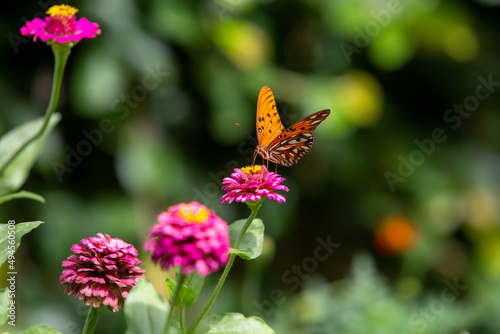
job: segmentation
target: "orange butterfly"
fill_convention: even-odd
[[[313,143],[313,132],[318,125],[330,114],[330,110],[326,109],[312,114],[299,121],[285,130],[277,111],[274,97],[272,92],[268,86],[264,86],[259,93],[257,108],[257,119],[256,123],[258,143],[255,150],[254,157],[254,162],[258,153],[265,160],[274,162],[282,166],[289,167],[297,163],[310,149]]]

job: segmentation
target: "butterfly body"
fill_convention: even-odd
[[[274,162],[282,166],[289,167],[297,163],[311,148],[314,140],[313,133],[315,129],[330,113],[329,109],[319,111],[308,116],[286,129],[284,127],[278,114],[273,94],[269,87],[265,86],[260,90],[257,107],[257,132],[258,144],[255,150],[255,156],[258,154],[265,160]]]

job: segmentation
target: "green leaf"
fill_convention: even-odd
[[[241,251],[235,248],[230,248],[229,254],[235,254],[241,258],[248,259],[249,259],[249,255],[244,251]]]
[[[192,306],[197,299],[201,291],[205,281],[205,277],[201,276],[196,273],[190,274],[192,275],[187,276],[185,282],[182,287],[175,305],[181,305],[184,307],[188,307]],[[169,296],[171,299],[175,290],[176,282],[170,278],[167,278],[166,280]]]
[[[242,334],[246,333],[251,334],[259,333],[260,334],[271,334],[275,333],[262,319],[254,316],[247,318],[238,313],[226,313],[224,314],[212,314],[206,317],[195,332],[195,334],[221,333]]]
[[[10,304],[10,300],[8,291],[8,287],[0,290],[0,326],[1,326],[7,322],[8,317],[10,310],[6,309],[8,308]]]
[[[40,326],[33,327],[21,333],[24,334],[60,334],[60,332],[56,330],[45,325],[38,325]]]
[[[259,257],[262,251],[264,236],[264,225],[261,219],[256,218],[252,222],[243,239],[238,249],[233,249],[230,251],[237,254],[241,258],[246,260],[250,260]],[[245,223],[247,219],[244,219],[233,222],[229,227],[229,233],[231,241],[231,245],[234,245],[237,239],[241,229]]]
[[[23,236],[44,222],[40,221],[34,221],[32,222],[26,222],[13,225],[14,224],[0,224],[0,265],[2,265],[7,259],[10,254],[12,257],[17,250],[20,244],[21,238]]]
[[[61,117],[59,113],[54,113],[49,122],[42,135],[37,138],[27,145],[20,154],[6,166],[7,163],[15,153],[19,149],[27,142],[33,138],[41,128],[44,121],[43,117],[21,125],[11,130],[0,138],[0,171],[2,171],[0,175],[0,195],[7,194],[18,190],[26,180],[32,167],[42,148],[47,136],[59,121]]]
[[[127,326],[126,334],[150,334],[163,333],[167,315],[169,310],[169,305],[162,296],[158,293],[150,282],[145,278],[138,281],[126,299],[124,304],[125,318]],[[170,333],[178,332],[179,325],[178,322],[172,322],[174,328]]]
[[[41,196],[35,193],[23,190],[16,193],[8,194],[9,195],[0,196],[0,204],[15,199],[30,199],[38,201],[42,203],[45,203],[45,199]]]

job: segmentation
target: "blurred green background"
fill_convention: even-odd
[[[500,61],[499,0],[293,0],[231,0],[179,1],[88,0],[67,2],[80,9],[78,15],[100,24],[102,36],[79,43],[70,55],[58,110],[63,115],[23,189],[42,194],[47,203],[19,200],[1,205],[1,222],[41,220],[46,222],[23,239],[17,258],[17,327],[1,329],[17,332],[37,324],[46,324],[64,333],[80,333],[88,309],[81,302],[64,295],[58,279],[72,244],[101,232],[136,245],[149,277],[161,291],[166,274],[151,264],[141,245],[157,214],[171,205],[197,199],[229,222],[249,215],[245,204],[220,205],[221,182],[234,168],[251,164],[254,143],[234,122],[238,122],[254,136],[256,100],[261,86],[270,85],[285,124],[290,125],[312,112],[329,108],[333,114],[316,130],[314,147],[294,168],[278,168],[290,190],[283,205],[267,200],[258,215],[265,222],[267,238],[263,257],[253,262],[238,260],[213,310],[261,316],[278,333],[468,333],[500,333],[500,297]],[[53,63],[50,47],[19,36],[19,28],[37,12],[39,17],[53,2],[6,2],[1,21],[0,133],[42,115],[49,100]],[[123,313],[103,312],[97,333],[124,333]],[[215,274],[189,316],[196,318],[216,279]],[[330,241],[336,247],[315,251]]]

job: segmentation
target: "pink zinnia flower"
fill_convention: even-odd
[[[89,22],[86,18],[80,18],[77,22],[75,14],[79,9],[66,5],[57,5],[49,8],[47,12],[50,16],[45,17],[44,19],[36,18],[31,21],[26,22],[26,25],[21,28],[21,34],[24,36],[32,36],[35,42],[39,37],[42,42],[46,41],[59,43],[78,42],[83,38],[93,38],[101,33],[98,24]]]
[[[134,246],[116,238],[112,238],[106,234],[98,233],[96,237],[82,239],[80,244],[73,245],[71,249],[76,255],[71,255],[61,265],[65,267],[60,278],[60,284],[67,285],[65,292],[69,295],[75,294],[76,299],[83,299],[86,305],[97,308],[102,304],[110,307],[114,313],[119,311],[123,305],[125,299],[138,280],[144,276],[144,270],[136,265],[142,263],[137,257],[138,253]]]
[[[221,188],[228,193],[222,195],[221,204],[225,202],[232,203],[234,200],[238,202],[255,201],[263,200],[263,196],[281,203],[285,201],[285,196],[274,192],[277,190],[282,190],[286,191],[290,190],[286,186],[281,184],[285,179],[278,174],[273,172],[269,172],[265,166],[256,165],[252,166],[248,166],[240,169],[236,168],[230,177],[224,178],[223,182],[224,186]]]
[[[157,218],[159,224],[152,227],[148,234],[148,239],[145,243],[145,249],[152,252],[152,259],[155,263],[159,261],[162,268],[167,269],[171,266],[181,266],[183,274],[187,275],[195,271],[204,276],[216,271],[228,261],[229,245],[229,237],[227,223],[202,204],[193,201],[189,203],[183,203],[169,207],[168,211],[160,213]]]

